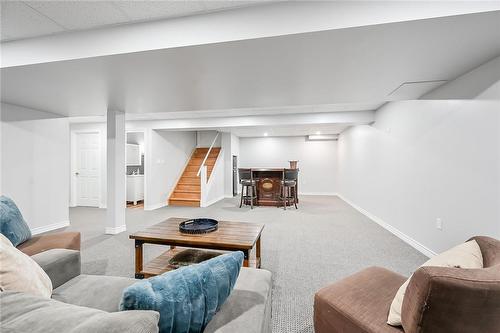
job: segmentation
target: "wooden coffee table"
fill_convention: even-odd
[[[183,250],[175,247],[201,248],[213,250],[230,251],[242,251],[244,255],[243,267],[248,267],[252,266],[257,268],[261,268],[261,235],[264,225],[252,223],[219,221],[218,230],[210,233],[197,235],[184,234],[179,231],[179,223],[189,218],[169,218],[167,220],[130,235],[129,238],[135,240],[135,277],[139,279],[153,276],[161,274],[170,270],[169,265],[169,260],[176,254]],[[148,263],[143,264],[143,244],[169,245],[170,249]],[[250,252],[256,246],[256,255],[254,260],[250,260]]]

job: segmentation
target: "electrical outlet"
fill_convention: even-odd
[[[436,218],[436,228],[439,230],[443,230],[443,224],[441,218]]]

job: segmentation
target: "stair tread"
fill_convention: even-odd
[[[182,198],[176,197],[172,197],[168,200],[181,201],[186,201],[199,202],[200,200],[201,199],[189,198]]]

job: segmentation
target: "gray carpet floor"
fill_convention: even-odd
[[[166,207],[152,211],[144,211],[140,209],[127,209],[126,221],[127,231],[115,236],[104,235],[105,209],[74,207],[70,212],[71,226],[66,230],[76,230],[82,232],[82,254],[83,272],[87,274],[101,274],[133,277],[134,273],[134,250],[133,241],[128,238],[128,234],[171,217],[210,217],[222,220],[265,223],[262,238],[262,267],[273,272],[273,300],[272,304],[273,332],[280,333],[298,333],[313,332],[312,316],[313,312],[313,295],[320,288],[367,267],[375,265],[385,267],[407,276],[417,267],[427,258],[335,196],[302,196],[299,209],[282,210],[274,207],[238,208],[236,199],[226,199],[207,208],[173,207]],[[165,250],[165,247],[150,245],[145,248],[146,261],[155,257]]]

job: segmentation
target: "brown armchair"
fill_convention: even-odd
[[[26,254],[30,256],[52,249],[63,249],[80,250],[81,242],[80,232],[58,232],[60,233],[47,234],[43,235],[35,236],[24,242],[18,245],[17,248]]]
[[[482,252],[484,269],[468,269],[437,267],[423,267],[418,269],[411,278],[403,303],[402,314],[403,327],[393,327],[386,324],[390,304],[398,289],[405,280],[403,276],[379,267],[371,267],[322,289],[315,295],[314,308],[314,324],[316,333],[385,332],[425,333],[430,332],[498,333],[500,329],[500,241],[489,237],[474,237]]]

